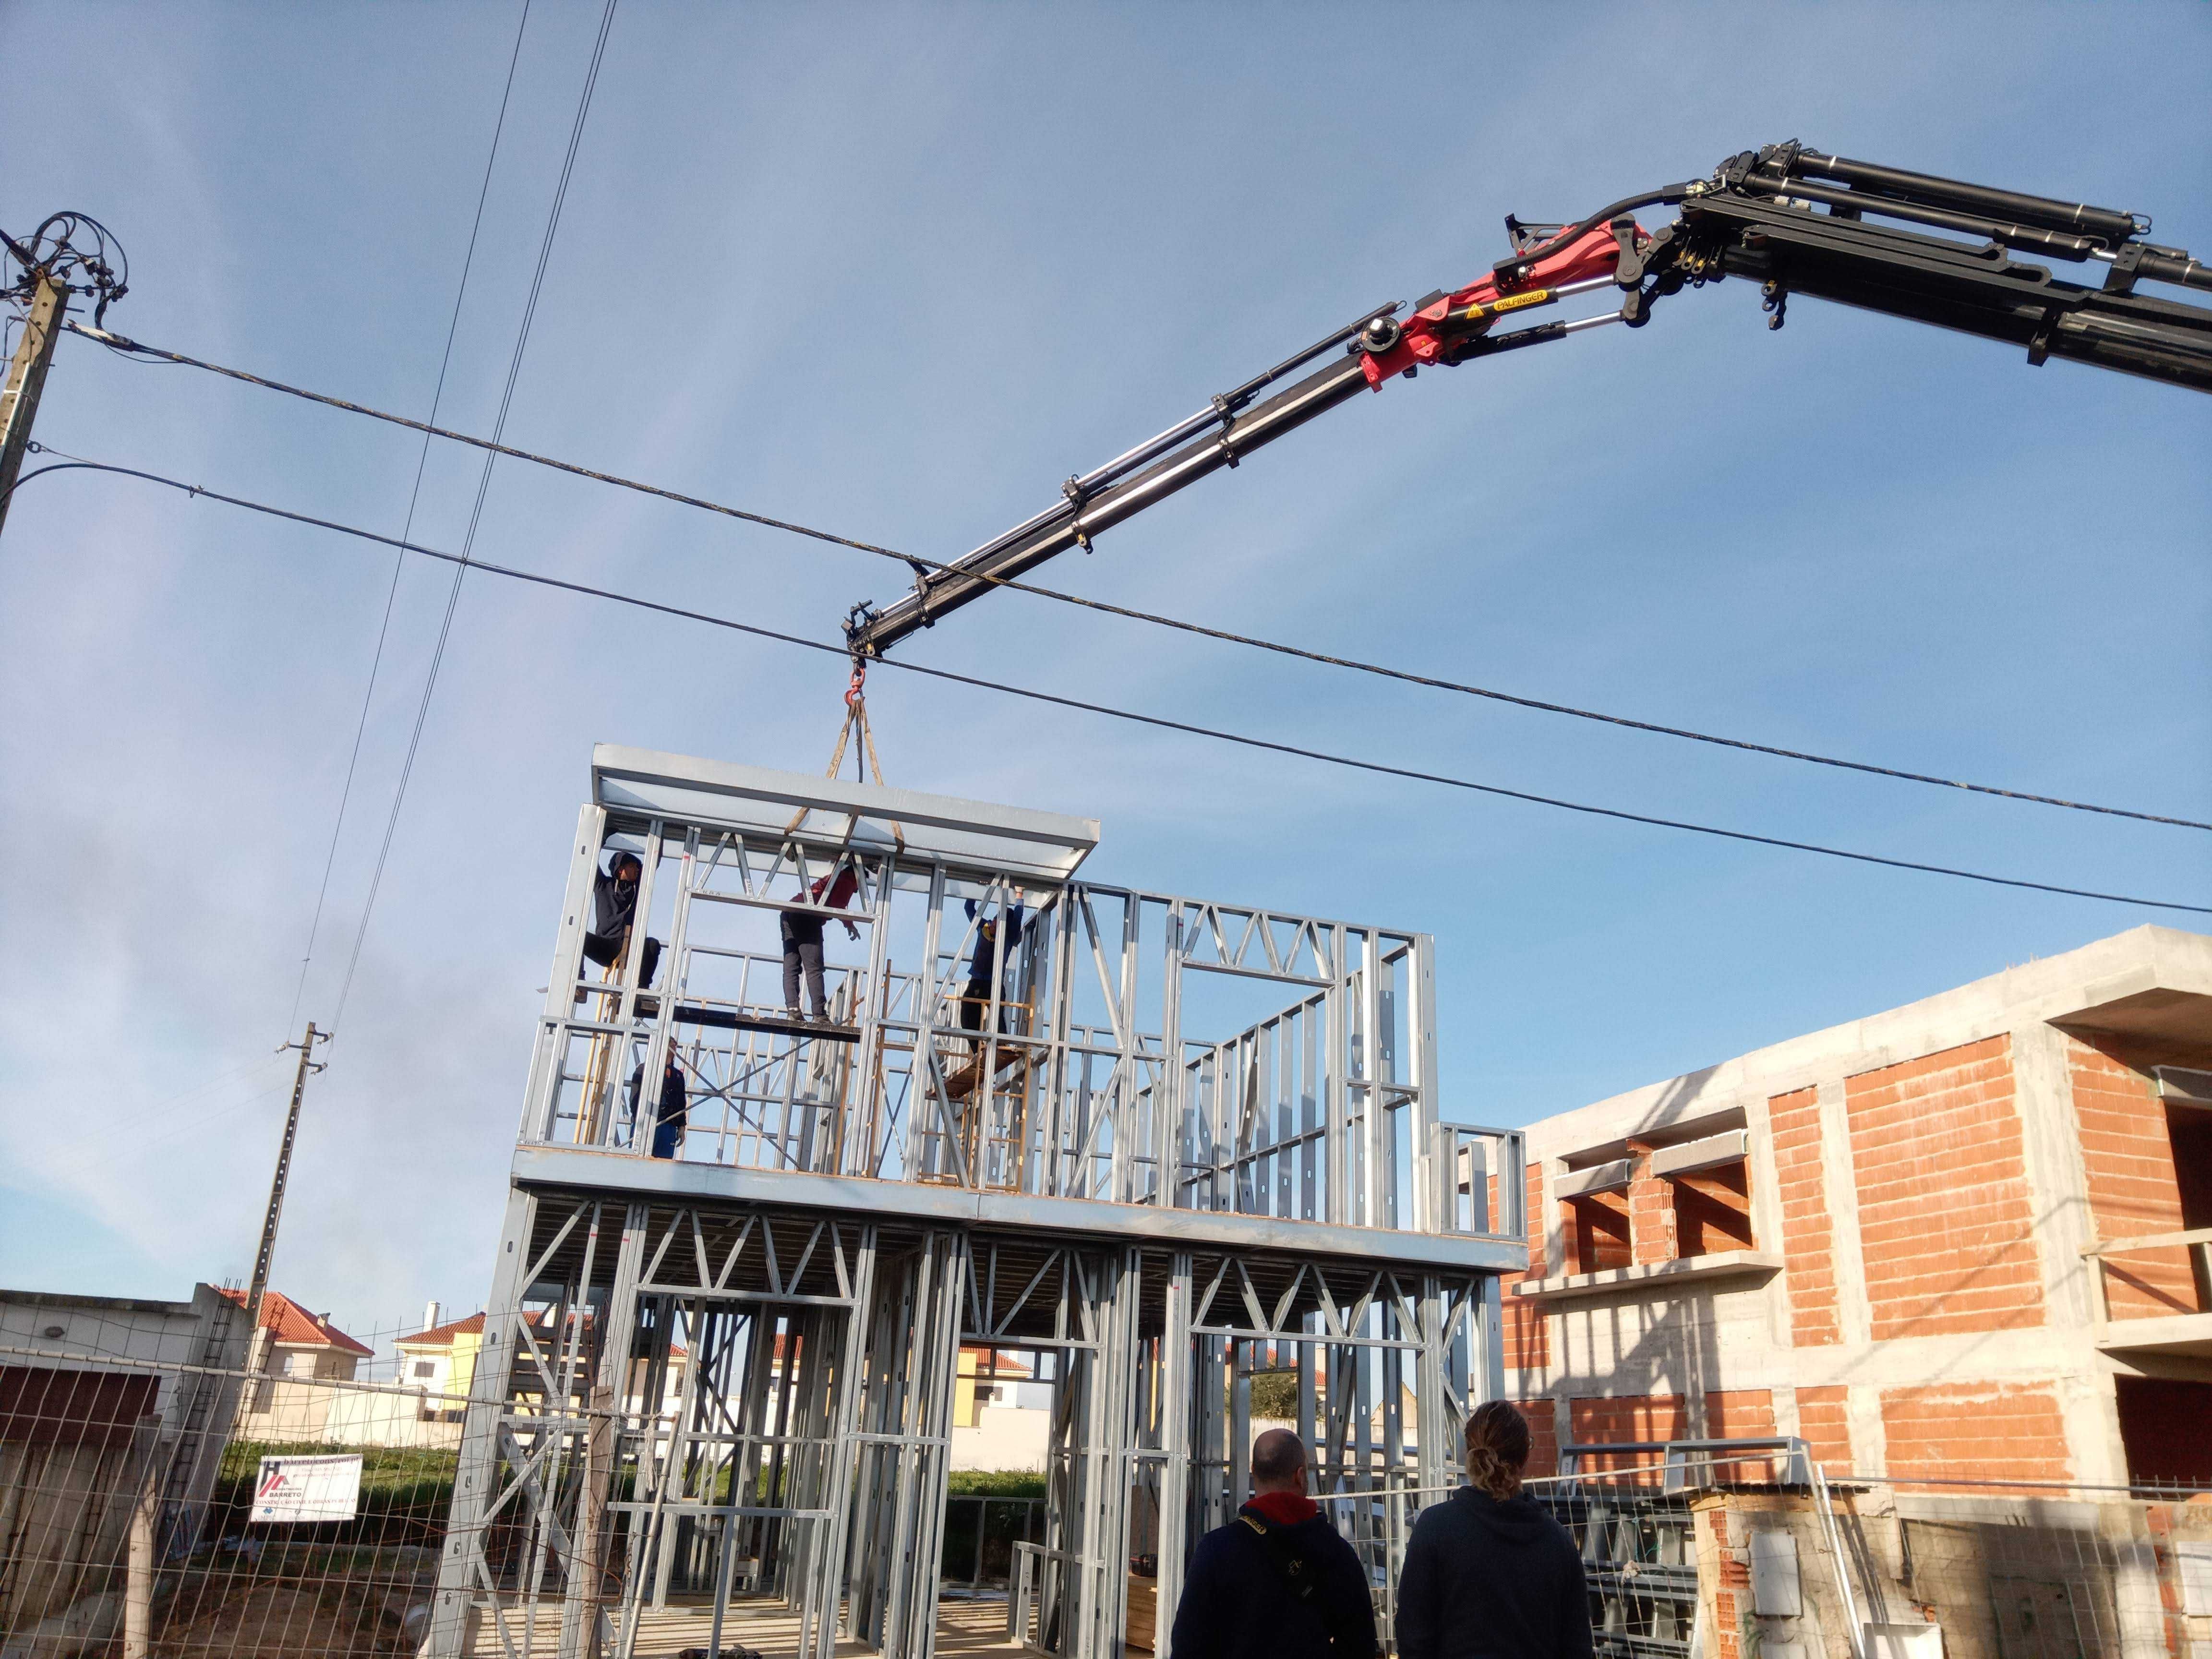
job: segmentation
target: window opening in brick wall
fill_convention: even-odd
[[[1739,1160],[1672,1176],[1678,1257],[1689,1258],[1753,1248],[1747,1165],[1744,1160]]]
[[[2212,1383],[2180,1380],[2121,1376],[2115,1379],[2118,1421],[2130,1483],[2180,1483],[2212,1486],[2212,1437],[2208,1437],[2204,1426],[2212,1421]]]
[[[2212,1227],[2212,1109],[2169,1099],[2165,1109],[2185,1231]],[[2209,1271],[2203,1249],[2191,1251],[2199,1310],[2212,1310],[2212,1271]]]
[[[1565,1271],[1570,1273],[1586,1273],[1630,1266],[1632,1260],[1628,1202],[1624,1191],[1603,1191],[1573,1196],[1562,1201],[1566,1255]]]

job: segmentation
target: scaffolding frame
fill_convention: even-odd
[[[711,1601],[713,1652],[732,1602],[773,1597],[799,1613],[803,1659],[830,1659],[841,1632],[895,1659],[933,1655],[957,1372],[963,1346],[1027,1352],[1053,1389],[1042,1540],[1020,1545],[1009,1633],[1059,1659],[1120,1659],[1132,1558],[1157,1559],[1154,1650],[1164,1653],[1190,1544],[1231,1517],[1248,1489],[1253,1376],[1289,1372],[1320,1489],[1367,1565],[1384,1611],[1419,1495],[1449,1485],[1464,1413],[1502,1389],[1498,1276],[1526,1268],[1520,1136],[1443,1121],[1437,1107],[1431,941],[1426,935],[1076,880],[1098,828],[1084,820],[601,745],[578,827],[551,979],[538,1028],[427,1651],[631,1655],[641,1611],[678,1595]],[[829,1018],[793,1021],[781,1005],[782,956],[757,936],[784,914],[855,925],[851,959],[827,964]],[[611,852],[641,859],[634,938],[603,978],[583,958],[593,879]],[[690,1093],[677,1158],[653,1158],[654,1079],[672,1062]],[[646,933],[667,941],[655,984],[640,982]],[[847,908],[813,900],[842,872],[856,884]]]

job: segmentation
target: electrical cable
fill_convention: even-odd
[[[487,455],[471,510],[376,863],[331,1021],[333,1032],[339,1027],[356,975],[408,788],[488,494],[497,442],[507,422],[604,55],[617,0],[606,0],[553,198],[493,430],[494,452]]]
[[[1146,726],[1363,771],[1460,789],[1584,814],[1869,864],[2063,896],[2210,915],[2212,905],[2144,898],[1945,866],[1582,803],[1222,730],[888,658],[881,665],[924,677]],[[144,471],[75,459],[39,468],[22,479],[79,468],[131,477],[279,519],[328,530],[518,581],[556,589],[846,659],[850,653],[843,644],[823,641],[606,588],[460,556],[315,516],[212,490]]]
[[[994,586],[1198,636],[1395,681],[1654,734],[1873,775],[2039,805],[2212,832],[2212,823],[2016,790],[1741,739],[1551,702],[1297,647],[981,572],[963,573]],[[941,571],[954,568],[946,563],[507,446],[143,343],[71,322],[66,327],[123,356],[150,356],[568,474],[797,536],[890,559],[919,571]]]
[[[295,1027],[312,962],[376,686],[404,559],[404,553],[396,554],[365,692],[311,924],[293,1006],[285,1027],[288,1035]],[[440,407],[504,125],[529,15],[531,0],[524,0],[456,295],[428,417],[434,423]],[[432,439],[424,434],[400,538],[410,537]]]

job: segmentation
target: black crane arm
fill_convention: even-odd
[[[2138,215],[1951,180],[1822,154],[1793,142],[1729,157],[1711,177],[1629,198],[1571,226],[1525,226],[1508,217],[1515,252],[1459,290],[1431,294],[1401,319],[1400,303],[1378,307],[1094,471],[1066,480],[1060,501],[946,566],[921,570],[913,591],[882,608],[856,605],[845,627],[856,656],[876,656],[920,629],[1125,520],[1357,395],[1429,365],[1452,366],[1614,322],[1641,327],[1659,300],[1733,276],[1760,282],[1771,329],[1782,326],[1791,295],[1809,295],[2023,346],[2032,365],[2056,356],[2212,392],[2212,309],[2136,292],[2142,281],[2212,291],[2212,271],[2185,251],[2145,241],[2151,222]],[[1499,331],[1510,314],[1606,288],[1622,295],[1618,311]],[[2018,255],[2105,268],[2100,286],[2066,281]],[[1632,215],[1655,204],[1680,207],[1674,222],[1648,234]],[[1278,392],[1269,387],[1340,347],[1343,354]]]

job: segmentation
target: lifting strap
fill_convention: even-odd
[[[861,744],[854,754],[856,771],[861,781],[866,781],[872,769],[878,784],[884,781],[866,707],[864,689],[866,659],[855,652],[852,659],[852,674],[844,698],[847,711],[824,776],[836,778],[852,738],[857,732]],[[861,815],[849,814],[840,844],[848,848]],[[888,820],[897,848],[903,852],[905,843],[902,825],[895,818]],[[796,831],[811,809],[802,808],[786,826],[787,836]]]

